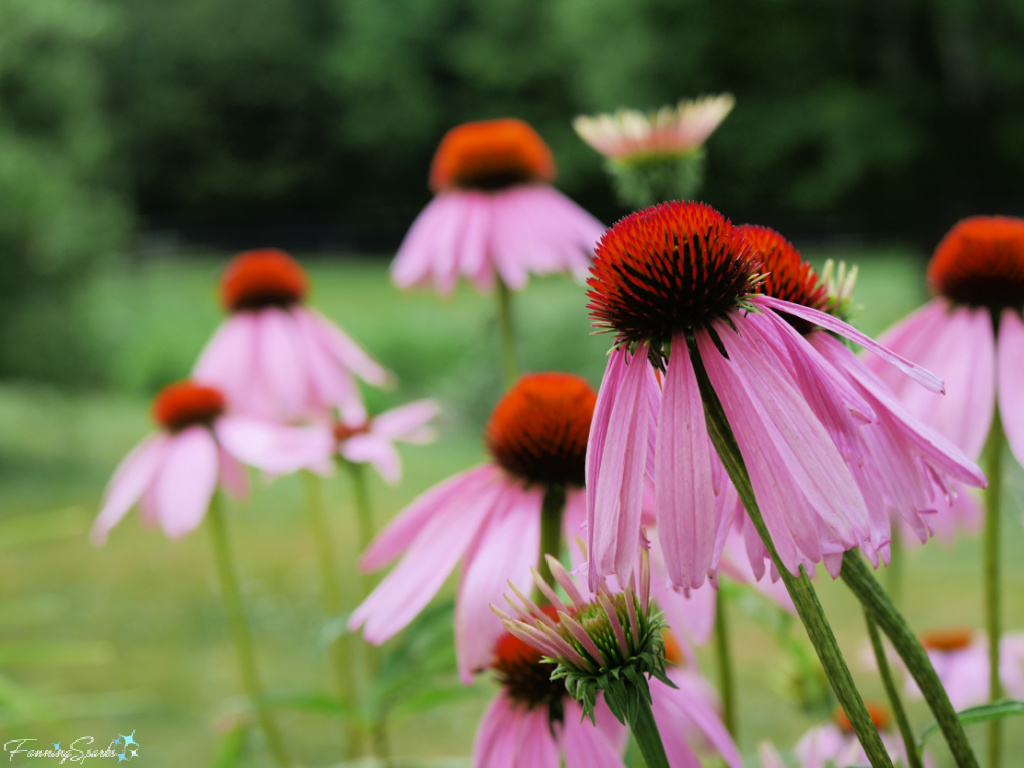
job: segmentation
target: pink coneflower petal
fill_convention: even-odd
[[[641,507],[649,421],[647,379],[653,375],[646,359],[648,346],[640,344],[628,365],[623,350],[612,351],[612,357],[620,359],[609,363],[609,369],[616,364],[624,366],[618,391],[605,395],[612,400],[607,430],[600,446],[599,465],[588,477],[596,477],[592,512],[590,483],[588,483],[588,523],[590,527],[590,586],[595,591],[601,577],[614,572],[622,583],[626,583],[632,570],[639,544]],[[599,393],[593,422],[597,423],[601,408],[601,394],[606,391],[604,385]],[[619,378],[610,369],[606,377]],[[590,464],[590,450],[588,446],[588,468]]]
[[[492,484],[500,474],[500,470],[490,464],[469,469],[446,480],[417,497],[405,510],[381,531],[359,559],[359,568],[364,572],[370,572],[383,567],[398,557],[409,547],[435,515],[460,499],[472,497],[479,490]]]
[[[216,487],[218,476],[218,448],[213,436],[206,427],[198,425],[188,428],[169,439],[163,452],[160,468],[154,480],[160,525],[169,538],[174,539],[181,537],[198,527],[205,515]]]
[[[540,514],[542,495],[540,489],[525,490],[510,485],[504,492],[503,509],[497,511],[467,552],[458,590],[455,620],[455,640],[461,676],[464,682],[471,684],[474,672],[489,666],[495,642],[505,631],[489,607],[491,603],[499,604],[510,580],[521,589],[529,589],[532,582],[531,567],[535,565],[540,543]],[[508,545],[515,540],[516,546]]]
[[[369,384],[380,387],[389,383],[389,373],[373,360],[350,338],[336,326],[315,310],[306,308],[302,310],[320,330],[319,338],[325,347],[344,368],[352,372]]]
[[[249,477],[244,465],[234,456],[219,445],[218,449],[219,473],[218,482],[231,497],[238,499],[244,499],[249,494]]]
[[[473,763],[476,768],[499,768],[499,766],[511,766],[514,753],[515,740],[518,736],[518,709],[510,699],[500,693],[491,702],[485,711],[474,740],[473,751]]]
[[[244,416],[226,415],[216,420],[213,427],[217,440],[229,453],[245,463],[275,475],[289,474],[300,469],[318,467],[330,459],[334,451],[333,441],[329,430],[312,427],[288,427]]]
[[[495,477],[487,486],[477,489],[472,496],[464,493],[436,511],[406,551],[406,555],[352,615],[349,625],[352,630],[362,627],[365,640],[380,644],[408,624],[438,591],[478,532],[487,522],[495,502],[506,486],[506,481]]]
[[[560,768],[560,757],[558,747],[553,737],[548,713],[545,708],[539,707],[528,711],[524,716],[516,751],[515,765],[519,768]]]
[[[561,723],[555,725],[556,733],[560,738],[566,768],[625,768],[620,755],[621,751],[601,727],[595,728],[589,719],[584,719],[579,705],[568,700],[565,705],[565,715]],[[606,708],[600,706],[598,713]]]
[[[267,384],[270,396],[278,405],[280,414],[290,419],[302,417],[309,398],[304,362],[299,355],[300,346],[297,342],[300,332],[290,314],[276,307],[268,307],[258,313],[258,366],[260,378]]]
[[[762,741],[758,747],[758,753],[761,763],[761,768],[787,768],[778,752],[772,744],[766,741]]]
[[[355,463],[370,463],[389,485],[395,485],[401,478],[401,462],[399,454],[391,442],[376,435],[356,435],[346,440],[340,449],[340,455],[349,461]]]
[[[438,233],[446,227],[452,227],[451,220],[458,215],[459,201],[448,195],[439,195],[432,199],[414,222],[400,245],[390,269],[392,281],[401,289],[425,287],[431,283],[433,256]]]
[[[490,199],[485,193],[475,192],[465,192],[465,218],[462,226],[463,231],[457,258],[457,267],[458,273],[466,276],[478,291],[489,292],[494,288],[495,273],[492,261],[488,257],[490,250],[489,240],[492,218]]]
[[[256,315],[251,312],[240,312],[226,318],[202,351],[192,370],[192,378],[198,382],[216,383],[224,392],[237,392],[243,389],[246,382],[251,380],[254,373],[253,362],[256,358],[258,324]]]
[[[712,486],[711,447],[698,385],[684,336],[678,335],[672,339],[673,351],[668,363],[657,427],[655,455],[655,477],[659,478],[655,491],[655,504],[658,511],[658,535],[665,558],[666,571],[672,584],[685,589],[700,587],[706,574],[713,568],[715,536],[718,526],[714,491]]]
[[[113,527],[123,519],[144,493],[161,465],[168,437],[161,432],[148,437],[138,444],[119,464],[105,491],[103,506],[92,528],[91,539],[96,544],[102,544]]]
[[[1004,429],[1010,448],[1019,463],[1024,464],[1024,399],[1021,395],[1021,388],[1024,381],[1024,325],[1018,312],[1013,310],[1004,310],[1000,318],[998,348],[998,381],[999,407]]]
[[[440,414],[439,404],[433,400],[418,400],[387,411],[374,418],[372,428],[375,433],[389,439],[401,439],[407,442],[427,442],[432,438],[433,430],[423,434],[422,428]]]
[[[766,307],[801,318],[850,340],[869,350],[899,369],[926,388],[936,392],[944,391],[941,379],[922,367],[896,354],[861,332],[833,316],[812,308],[763,295],[750,296],[749,303]]]

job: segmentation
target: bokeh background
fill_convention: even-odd
[[[372,488],[381,521],[433,483],[484,458],[479,432],[501,391],[493,302],[463,288],[451,299],[397,293],[387,281],[386,267],[406,228],[429,198],[425,180],[432,152],[449,126],[467,120],[516,115],[532,123],[554,150],[561,189],[609,224],[622,215],[596,155],[571,132],[572,116],[624,106],[651,108],[703,93],[732,92],[738,105],[709,143],[704,198],[733,219],[775,225],[818,263],[830,257],[861,264],[858,325],[874,334],[925,300],[924,259],[958,217],[978,212],[1024,215],[1024,3],[1018,0],[693,0],[0,0],[0,738],[63,738],[137,730],[147,765],[214,766],[238,688],[204,532],[172,544],[129,519],[102,550],[89,547],[85,536],[115,462],[149,429],[148,400],[159,387],[183,376],[220,319],[215,284],[226,258],[244,247],[283,246],[304,260],[314,281],[312,301],[398,375],[397,390],[367,393],[372,411],[427,395],[445,407],[437,446],[407,451],[403,485]],[[298,484],[287,477],[230,511],[257,643],[271,686],[284,691],[319,691],[325,670],[319,606]],[[521,352],[528,370],[574,370],[598,385],[608,341],[590,336],[581,285],[553,277],[534,281],[518,302]],[[914,627],[980,624],[978,541],[967,539],[947,550],[932,544],[908,557],[902,603]],[[742,747],[751,753],[760,737],[788,747],[812,722],[784,699],[785,665],[754,618],[740,614]],[[468,755],[475,724],[491,689],[482,681],[469,694],[417,702],[395,712],[394,752],[413,763]],[[294,750],[306,765],[328,765],[337,758],[340,726],[331,714],[302,711],[286,715]],[[1024,538],[1019,525],[1021,476],[1012,473],[1008,509],[1006,606],[1009,628],[1024,628]],[[839,588],[823,583],[823,597],[853,658],[863,643],[859,612]],[[338,548],[353,559],[349,488],[341,477],[329,487]],[[1009,754],[1024,754],[1019,732]]]

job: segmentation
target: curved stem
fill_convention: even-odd
[[[562,518],[566,500],[566,492],[564,486],[548,486],[543,498],[540,525],[540,547],[537,570],[545,583],[553,583],[553,578],[545,556],[549,554],[556,558],[560,558],[562,545],[561,538]]]
[[[639,705],[636,719],[631,727],[632,733],[646,764],[650,768],[671,768],[653,715],[650,702],[645,694],[638,697]]]
[[[918,640],[857,551],[850,551],[844,556],[840,576],[880,628],[885,633],[917,684],[936,719],[959,768],[978,768],[977,760],[968,741],[961,722],[951,704],[949,698],[928,657]]]
[[[223,512],[221,495],[218,490],[212,498],[207,517],[213,548],[213,552],[230,629],[240,669],[243,686],[254,710],[270,751],[278,767],[287,768],[290,764],[290,760],[281,734],[266,705],[266,696],[259,678],[242,601],[241,593],[232,559]]]
[[[751,520],[788,591],[831,685],[852,726],[873,768],[892,768],[892,762],[868,713],[808,576],[801,566],[799,577],[793,576],[782,562],[759,509],[752,485],[733,432],[696,349],[691,347],[690,353],[694,366],[711,440]]]
[[[735,741],[738,737],[738,726],[735,702],[735,690],[733,678],[732,659],[726,612],[727,602],[725,593],[720,588],[716,594],[715,642],[720,691],[723,707],[723,723]]]
[[[503,371],[506,387],[511,387],[518,378],[518,367],[515,349],[515,338],[513,318],[511,292],[505,283],[499,277],[497,281],[498,309],[498,318],[501,336],[503,363]]]
[[[307,510],[315,549],[324,611],[329,622],[337,622],[343,611],[343,600],[338,584],[338,573],[329,522],[324,508],[321,479],[311,472],[303,471],[302,475],[305,488]],[[332,632],[327,649],[337,694],[343,702],[354,708],[358,706],[356,686],[356,671],[354,667],[356,648],[355,637],[347,631]],[[345,743],[348,759],[358,756],[362,749],[362,731],[355,723],[345,722]]]
[[[994,702],[1002,698],[1003,692],[999,674],[1000,666],[1001,615],[1000,544],[1000,520],[1002,477],[1002,457],[1005,441],[998,404],[995,409],[992,426],[985,449],[984,462],[989,485],[985,495],[985,505],[986,515],[983,559],[984,565],[985,619],[989,649],[989,699]],[[999,768],[1001,762],[1002,728],[1002,719],[994,719],[989,723],[988,758],[989,768]]]
[[[376,534],[376,530],[364,465],[341,459],[349,474],[353,492],[353,498],[357,525],[359,553],[366,550]],[[376,756],[386,767],[391,765],[386,717],[386,712],[374,712],[371,728],[373,735],[373,750]],[[363,657],[366,679],[374,679],[379,661],[379,649],[372,645],[365,645]],[[368,595],[374,586],[374,577],[365,573],[361,580],[360,602]]]
[[[909,768],[922,768],[922,764],[914,735],[895,684],[877,625],[869,613],[865,609],[864,614],[869,636],[882,682],[894,713],[895,718],[904,743],[906,756]]]
[[[902,536],[899,527],[894,524],[891,531],[890,558],[889,564],[885,570],[887,590],[895,605],[899,605],[902,598],[904,565],[903,560],[905,552],[902,542]]]

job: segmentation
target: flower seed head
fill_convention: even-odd
[[[554,162],[548,146],[528,124],[518,119],[506,119],[465,123],[450,130],[442,140],[433,160],[430,175],[430,187],[435,193],[459,188],[493,191],[516,185],[538,182],[548,183],[554,180],[555,174]]]
[[[283,251],[272,249],[241,252],[227,266],[221,281],[221,296],[224,306],[231,312],[262,309],[271,306],[288,307],[303,301],[309,288],[305,272],[299,264]]]
[[[161,390],[153,401],[152,412],[154,420],[169,432],[177,432],[197,424],[209,424],[224,412],[226,404],[223,396],[217,389],[186,380],[171,384]]]
[[[928,269],[928,279],[934,291],[956,303],[988,308],[995,312],[1007,308],[1024,309],[1024,220],[1008,217],[980,216],[961,220],[949,231],[937,247]]]

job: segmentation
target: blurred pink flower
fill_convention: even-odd
[[[801,768],[857,768],[868,765],[869,761],[846,716],[841,710],[836,710],[835,722],[811,728],[798,742],[795,749]],[[889,715],[883,706],[872,702],[866,702],[869,713],[878,731],[885,749],[893,760],[906,764],[906,751],[900,734],[892,729]],[[931,768],[934,764],[926,753],[923,758],[924,768]]]
[[[849,465],[861,462],[873,467],[871,455],[844,456],[815,410],[819,399],[836,409],[855,410],[865,399],[854,393],[846,377],[822,359],[793,326],[794,321],[815,325],[864,345],[929,388],[941,390],[941,382],[926,371],[897,356],[843,322],[816,308],[757,293],[766,277],[755,249],[716,211],[701,203],[666,203],[626,217],[603,236],[593,261],[588,305],[596,328],[617,333],[598,397],[589,441],[586,476],[591,583],[615,572],[621,583],[631,573],[637,554],[645,473],[653,482],[660,540],[670,581],[679,588],[697,588],[717,569],[718,546],[733,518],[722,502],[726,478],[710,442],[694,361],[701,362],[734,433],[771,536],[786,567],[794,572],[822,561],[836,574],[844,550],[865,545],[878,551],[890,537],[889,521],[873,519]]]
[[[701,146],[731,111],[736,101],[731,94],[723,94],[718,96],[707,96],[694,100],[680,100],[676,107],[663,107],[658,111],[645,112],[629,109],[621,109],[612,114],[602,114],[592,117],[579,115],[572,124],[579,136],[604,157],[617,161],[628,161],[637,157],[681,155],[692,152]]]
[[[278,421],[295,422],[327,417],[336,408],[346,420],[359,421],[366,416],[354,377],[376,386],[384,386],[389,375],[333,323],[303,303],[308,287],[305,271],[290,257],[278,249],[241,252],[226,268],[221,284],[221,300],[230,314],[201,353],[192,373],[194,380],[221,388],[235,412]]]
[[[429,424],[439,413],[438,404],[432,400],[419,400],[381,413],[355,426],[340,422],[335,423],[332,436],[339,455],[350,463],[370,463],[388,484],[395,484],[401,479],[401,460],[393,443],[426,444],[435,441],[436,432]]]
[[[143,522],[152,525],[159,524],[169,538],[176,539],[194,530],[204,518],[215,490],[220,487],[233,497],[242,497],[248,493],[248,478],[242,462],[278,474],[294,471],[308,462],[317,449],[317,437],[306,430],[265,423],[227,411],[225,397],[216,389],[185,380],[168,386],[157,395],[153,405],[153,415],[161,429],[138,444],[119,465],[106,489],[102,506],[91,533],[94,543],[103,543],[111,529],[138,503]]]
[[[413,224],[400,247],[392,267],[392,280],[401,289],[433,286],[442,296],[451,293],[459,277],[465,277],[480,291],[493,291],[496,276],[512,291],[524,288],[530,274],[569,272],[584,277],[594,245],[605,227],[550,185],[556,172],[549,148],[530,126],[514,118],[462,124],[448,131],[437,151],[431,170],[431,189],[437,194]]]
[[[538,564],[542,502],[549,488],[565,489],[565,507],[562,523],[564,537],[571,541],[580,531],[584,520],[583,465],[595,394],[584,380],[567,374],[549,373],[523,376],[497,406],[488,425],[485,441],[494,461],[461,473],[421,495],[384,528],[358,562],[364,572],[379,569],[401,555],[402,559],[353,614],[349,626],[353,631],[362,628],[365,640],[379,645],[406,626],[428,604],[460,560],[464,561],[456,603],[456,649],[462,678],[471,681],[473,673],[488,666],[495,641],[503,632],[488,605],[501,599],[509,581],[526,589],[531,582],[530,568]]]
[[[989,658],[987,636],[969,629],[955,628],[925,632],[920,639],[940,680],[948,693],[952,706],[958,711],[989,701]],[[1024,634],[1005,634],[1000,640],[1000,680],[1009,698],[1024,699]],[[909,675],[906,682],[907,696],[921,698],[920,691]]]
[[[1020,317],[1024,306],[1024,219],[979,216],[962,220],[949,231],[937,247],[928,270],[928,279],[936,298],[887,331],[880,340],[894,350],[918,361],[946,379],[949,393],[944,399],[913,389],[871,360],[865,363],[890,386],[911,414],[936,429],[972,457],[979,456],[991,428],[997,399],[1008,444],[1018,462],[1024,464],[1024,399],[1021,395],[1024,378],[1024,323]]]

